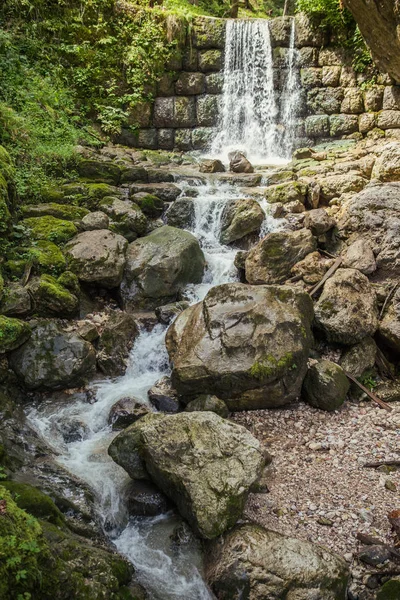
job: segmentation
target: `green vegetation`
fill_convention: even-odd
[[[29,325],[21,320],[0,315],[0,354],[10,351],[18,347],[28,339],[32,333]]]
[[[263,356],[260,360],[255,362],[250,369],[250,374],[257,379],[262,380],[267,379],[272,376],[276,377],[280,372],[286,369],[291,370],[297,369],[297,365],[293,361],[293,354],[290,352],[281,357],[279,360],[272,355]]]
[[[356,71],[365,72],[372,67],[372,60],[370,52],[366,45],[355,20],[350,12],[342,6],[340,0],[297,0],[297,11],[304,12],[321,27],[327,29],[336,36],[339,43],[350,50],[353,57],[353,67]]]

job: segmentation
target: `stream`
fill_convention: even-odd
[[[43,403],[29,411],[28,418],[32,426],[55,452],[57,461],[69,471],[89,484],[95,495],[98,516],[105,531],[119,552],[127,557],[134,565],[139,581],[146,589],[153,600],[208,600],[214,597],[203,580],[200,548],[197,543],[189,543],[177,548],[171,543],[170,537],[181,520],[171,512],[157,517],[129,518],[124,500],[124,493],[129,479],[124,470],[113,462],[107,454],[108,446],[116,434],[108,423],[109,412],[113,404],[123,397],[134,397],[150,407],[146,391],[158,380],[171,372],[164,341],[167,327],[157,324],[151,331],[142,330],[133,347],[125,375],[118,378],[94,382],[91,386],[97,400],[92,404],[81,401],[72,401],[69,405],[55,406],[51,403]],[[267,21],[253,20],[228,24],[226,52],[223,120],[212,149],[213,157],[219,156],[226,161],[225,152],[229,147],[254,149],[258,148],[257,154],[266,162],[283,163],[288,156],[292,133],[289,127],[283,142],[278,144],[276,121],[279,111],[274,93],[272,77],[272,55]],[[245,197],[239,188],[209,176],[205,184],[204,179],[176,180],[184,197],[188,192],[194,197],[195,217],[191,231],[199,241],[205,255],[207,266],[202,284],[188,286],[181,295],[191,303],[199,302],[213,286],[238,280],[234,261],[237,250],[221,244],[219,240],[222,213],[227,201]],[[80,439],[65,443],[59,423],[67,423],[81,431]],[[280,222],[266,214],[262,230],[262,236],[280,226]],[[288,101],[293,102],[296,77],[289,72],[287,94]],[[293,122],[293,106],[286,103],[280,110],[287,121]],[[257,86],[248,87],[261,71],[262,77]],[[294,68],[293,52],[289,52],[290,70]],[[233,87],[235,87],[235,111],[231,105]],[[239,86],[234,86],[234,80],[241,82]],[[266,208],[260,195],[262,208]],[[250,64],[255,55],[257,60]]]

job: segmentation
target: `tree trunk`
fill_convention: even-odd
[[[344,4],[352,13],[359,26],[361,32],[370,49],[374,60],[381,70],[388,73],[398,82],[400,82],[400,0],[344,0]]]
[[[237,18],[238,14],[239,4],[239,0],[231,0],[230,15],[231,18]]]

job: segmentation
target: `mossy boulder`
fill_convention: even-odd
[[[39,320],[29,340],[10,354],[10,366],[27,388],[49,390],[71,387],[78,387],[85,384],[95,373],[96,355],[93,346],[76,334],[65,330],[61,324],[56,321]]]
[[[121,178],[121,167],[116,163],[90,159],[83,159],[78,166],[78,172],[81,178],[84,180],[100,182],[108,184],[118,185]]]
[[[229,244],[238,240],[242,239],[251,234],[258,234],[265,218],[265,214],[260,205],[255,199],[240,199],[238,200],[233,200],[227,203],[223,211],[221,218],[221,228],[220,241],[225,244]]]
[[[166,214],[166,218],[168,225],[183,229],[189,229],[193,226],[195,218],[195,206],[192,198],[183,197],[173,201]]]
[[[127,200],[121,200],[117,198],[112,198],[106,197],[101,200],[99,204],[99,209],[109,216],[111,220],[110,229],[116,233],[124,236],[130,242],[134,241],[136,238],[145,234],[147,229],[147,219],[137,204]]]
[[[215,538],[233,525],[241,515],[250,487],[261,475],[265,460],[261,445],[245,428],[232,423],[211,412],[187,412],[174,415],[151,414],[144,416],[116,437],[109,448],[111,457],[131,474],[131,464],[134,459],[158,486],[177,506],[180,513],[200,536],[207,539]]]
[[[398,600],[400,597],[400,579],[398,578],[388,580],[382,587],[381,587],[377,593],[376,600]]]
[[[198,396],[199,392],[215,395],[224,400],[230,410],[249,410],[282,406],[298,397],[307,367],[307,361],[311,340],[311,324],[313,317],[313,309],[311,299],[306,293],[287,286],[252,286],[236,283],[217,286],[210,290],[203,301],[188,308],[179,315],[169,329],[166,336],[167,349],[173,365],[172,378],[173,387],[187,401]]]
[[[21,206],[21,213],[24,218],[47,216],[48,215],[60,219],[71,221],[79,221],[90,212],[85,208],[67,204],[47,203],[46,204],[28,205]]]
[[[45,240],[53,242],[56,244],[62,244],[68,241],[75,236],[78,232],[77,228],[72,222],[50,216],[43,216],[41,217],[33,217],[25,219],[20,222],[29,229],[31,238],[35,240]]]
[[[42,275],[42,276],[34,278],[29,282],[29,290],[33,299],[33,309],[36,314],[40,316],[49,316],[70,317],[77,314],[79,307],[79,301],[77,297],[67,289],[60,284],[60,282],[50,275]]]
[[[349,390],[350,386],[348,379],[340,366],[328,360],[320,360],[309,368],[305,377],[302,390],[302,396],[305,401],[312,406],[328,411],[337,410],[343,403]]]
[[[26,342],[31,335],[31,329],[29,325],[21,320],[0,315],[0,354],[14,350]]]
[[[278,202],[284,204],[295,201],[300,201],[303,205],[305,202],[307,191],[307,187],[305,184],[295,181],[291,181],[279,184],[265,188],[265,197],[268,203],[276,203]]]
[[[129,246],[125,271],[121,287],[121,295],[125,306],[139,304],[144,301],[148,303],[154,302],[154,306],[159,306],[161,299],[175,299],[177,294],[189,283],[201,283],[205,264],[204,256],[197,239],[191,233],[169,226],[163,226],[155,230],[149,235],[133,242]]]
[[[248,600],[252,598],[259,600],[282,599],[304,600],[313,598],[327,600],[345,600],[349,573],[348,567],[343,559],[325,548],[306,541],[288,537],[250,522],[238,526],[224,536],[223,544],[219,539],[209,543],[205,553],[205,569],[208,582],[219,598],[228,600]]]
[[[40,274],[45,273],[52,275],[56,275],[62,273],[66,267],[66,260],[61,250],[55,243],[45,240],[38,240],[32,247],[27,250],[28,255],[33,262],[35,271]]]
[[[79,234],[70,241],[65,247],[65,252],[68,264],[69,270],[76,274],[80,281],[87,283],[93,283],[108,288],[118,287],[122,279],[126,258],[126,252],[128,244],[127,239],[108,230],[95,230],[84,232]]]
[[[245,277],[249,284],[269,284],[282,283],[287,279],[291,277],[291,271],[294,266],[308,255],[316,250],[317,243],[310,230],[304,228],[296,231],[278,231],[267,234],[258,244],[251,249],[246,258],[245,263]]]
[[[77,297],[79,297],[80,291],[79,278],[72,272],[67,270],[58,277],[57,282],[62,286],[71,292]]]
[[[1,485],[10,492],[18,507],[28,512],[39,519],[43,519],[58,526],[63,527],[65,523],[65,517],[57,507],[49,496],[45,494],[38,489],[30,485],[13,481],[3,481]]]
[[[213,412],[217,414],[223,418],[227,418],[229,414],[228,408],[224,401],[220,399],[216,396],[211,395],[203,394],[192,400],[188,403],[185,409],[186,412],[201,412],[208,411]]]
[[[17,282],[9,282],[0,304],[0,313],[7,316],[23,318],[29,315],[32,310],[32,299],[28,289]]]
[[[138,192],[140,193],[135,194],[132,198],[140,208],[144,214],[148,217],[153,219],[160,217],[164,210],[164,203],[161,199],[156,196],[152,194],[147,194],[143,192]]]

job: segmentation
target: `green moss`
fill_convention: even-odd
[[[78,233],[78,231],[74,224],[69,221],[63,220],[50,216],[44,216],[42,217],[34,217],[22,220],[22,224],[26,226],[31,231],[31,237],[36,240],[45,240],[54,242],[56,244],[61,244],[67,242]]]
[[[4,270],[5,272],[11,280],[15,280],[20,278],[23,276],[27,263],[27,259],[8,259],[4,264]]]
[[[52,202],[51,203],[34,205],[25,205],[21,207],[21,213],[24,218],[45,216],[48,215],[61,219],[72,221],[79,221],[90,212],[86,208],[65,204],[59,204]]]
[[[296,367],[293,361],[293,354],[289,352],[278,359],[271,355],[262,356],[260,360],[256,361],[252,366],[249,373],[255,378],[261,380],[270,378],[271,376],[276,377],[283,370],[284,370]]]
[[[2,299],[4,290],[4,279],[0,271],[0,300]]]
[[[1,485],[8,490],[11,494],[18,507],[25,510],[34,516],[38,518],[46,520],[58,526],[64,526],[65,520],[63,515],[53,502],[50,497],[31,485],[20,483],[13,481],[4,481]]]
[[[398,600],[400,597],[400,579],[393,579],[386,582],[378,592],[375,600]]]
[[[61,285],[68,290],[72,292],[75,296],[79,296],[80,292],[79,278],[73,272],[69,271],[63,272],[57,280],[57,282]]]
[[[55,275],[59,274],[66,269],[66,260],[60,249],[52,242],[45,240],[38,240],[35,245],[29,248],[27,252],[29,259],[33,260],[33,264],[35,265],[35,271],[39,273],[39,274],[44,273]]]
[[[17,348],[30,338],[31,332],[30,326],[26,323],[18,319],[7,317],[0,315],[0,354],[13,350]]]
[[[69,316],[74,314],[78,311],[79,303],[77,297],[59,283],[56,279],[49,275],[42,275],[39,280],[31,282],[31,290],[33,294],[35,303],[35,312],[41,316]]]

